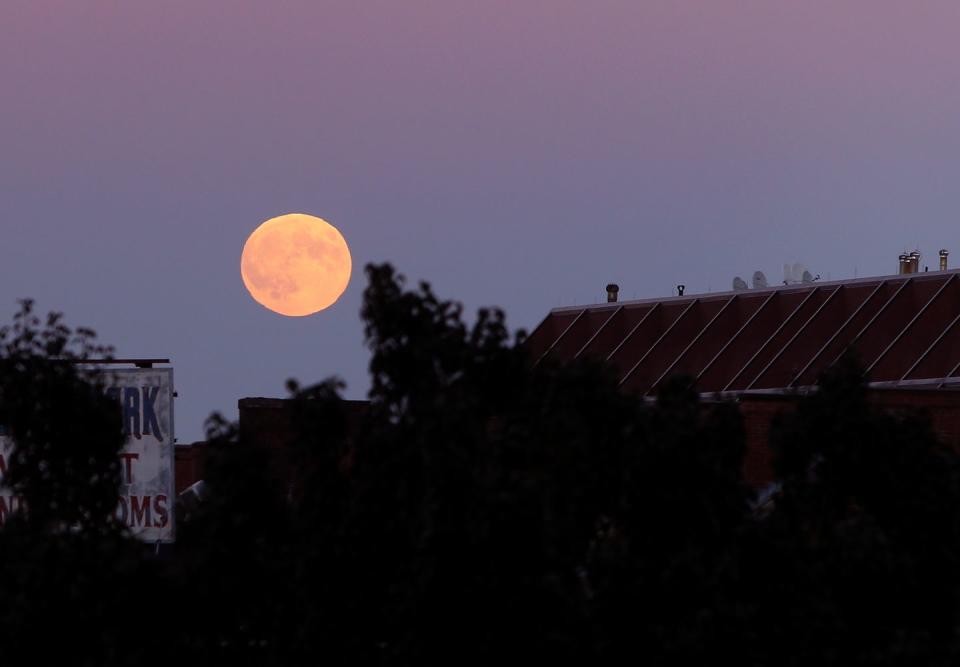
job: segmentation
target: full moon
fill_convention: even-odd
[[[346,241],[336,228],[321,218],[301,213],[291,213],[267,220],[251,233],[244,246],[241,258],[241,274],[244,284],[254,300],[272,311],[287,316],[305,316],[324,310],[336,302],[348,285],[352,268],[352,260]]]

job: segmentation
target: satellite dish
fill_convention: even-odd
[[[793,283],[801,283],[803,280],[803,276],[806,271],[806,267],[802,264],[797,262],[792,265],[791,271]]]
[[[791,285],[803,283],[803,277],[807,272],[806,268],[802,263],[797,262],[792,264],[786,263],[784,265],[784,285]]]
[[[815,280],[811,273],[807,270],[803,270],[801,281],[804,284],[810,284]]]
[[[766,277],[762,271],[756,271],[753,275],[753,289],[760,289],[767,288],[768,285]]]
[[[736,275],[733,280],[733,289],[736,291],[742,291],[750,289],[747,284],[743,279]]]

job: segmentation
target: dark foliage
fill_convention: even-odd
[[[31,522],[48,530],[59,531],[66,525],[77,526],[85,532],[108,530],[116,504],[120,470],[117,454],[123,443],[119,413],[92,378],[74,363],[79,359],[105,357],[110,350],[96,345],[91,331],[84,329],[73,331],[62,323],[60,315],[52,312],[41,327],[41,320],[33,314],[31,301],[24,301],[11,327],[0,330],[0,419],[17,445],[9,461],[5,481],[14,491],[25,498],[30,511]]]
[[[23,497],[27,510],[8,513],[0,535],[0,665],[41,664],[65,658],[80,665],[135,664],[151,641],[129,643],[125,639],[138,630],[137,620],[127,613],[139,599],[142,585],[149,585],[149,566],[141,559],[142,547],[130,540],[114,517],[120,473],[117,455],[124,439],[118,411],[89,373],[76,364],[78,360],[109,355],[110,349],[96,345],[91,330],[67,328],[56,313],[42,320],[34,315],[30,301],[24,301],[11,326],[0,330],[0,422],[16,446],[7,459],[5,483],[14,495]]]
[[[609,370],[592,362],[562,366],[529,363],[521,334],[510,336],[501,311],[481,311],[472,327],[462,323],[459,305],[438,299],[425,283],[410,292],[389,266],[371,267],[363,312],[373,377],[369,409],[361,423],[348,430],[336,381],[292,390],[298,437],[290,454],[294,474],[279,484],[252,446],[229,432],[208,476],[211,499],[200,516],[183,526],[178,552],[198,561],[183,576],[198,576],[199,610],[188,632],[206,657],[229,657],[233,647],[255,652],[259,661],[292,664],[328,659],[390,664],[436,663],[485,664],[512,658],[569,664],[594,658],[637,655],[638,643],[661,662],[675,655],[708,656],[730,643],[723,631],[702,632],[707,617],[722,617],[736,585],[736,538],[748,513],[747,494],[739,479],[743,432],[733,406],[701,406],[684,381],[668,385],[654,408],[620,393]],[[228,623],[200,621],[224,604]],[[237,534],[237,512],[257,520]],[[239,574],[242,570],[244,598],[233,593]],[[235,619],[240,610],[252,610],[257,618]]]
[[[757,605],[764,610],[761,627],[768,654],[787,664],[888,665],[945,664],[956,660],[957,607],[960,578],[960,469],[957,454],[938,443],[927,418],[918,413],[888,414],[869,406],[857,362],[847,357],[821,379],[820,391],[800,402],[796,412],[781,419],[772,439],[778,476],[783,484],[774,514],[753,534],[757,548],[751,563]]]
[[[590,360],[569,364],[531,363],[521,334],[509,334],[501,311],[483,309],[472,326],[463,322],[459,305],[439,299],[425,283],[410,291],[390,266],[371,266],[362,315],[372,356],[370,404],[364,415],[348,414],[335,379],[305,388],[290,382],[295,440],[282,456],[244,440],[236,426],[215,417],[209,423],[210,454],[203,502],[179,514],[178,543],[162,560],[133,544],[109,518],[116,493],[117,426],[96,385],[61,360],[88,353],[93,337],[67,331],[56,317],[42,333],[27,308],[9,333],[1,368],[2,417],[17,443],[17,465],[8,478],[40,508],[0,529],[0,664],[15,664],[44,655],[43,633],[56,628],[76,647],[71,661],[87,664],[377,664],[593,663],[791,665],[936,665],[956,662],[960,482],[956,454],[939,445],[922,414],[886,414],[870,407],[859,367],[848,359],[776,424],[772,444],[780,487],[773,504],[759,511],[741,480],[745,432],[735,403],[702,403],[687,378],[667,382],[652,405],[621,393],[609,369]],[[76,404],[85,435],[49,417],[66,404]]]

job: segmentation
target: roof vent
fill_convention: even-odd
[[[916,250],[909,254],[910,269],[910,273],[919,273],[919,261],[922,255]]]
[[[919,270],[919,261],[921,257],[920,252],[916,250],[909,253],[904,253],[899,256],[900,264],[899,274],[908,274],[917,273]]]
[[[946,249],[941,249],[939,252],[940,263],[939,264],[939,270],[943,271],[947,269],[947,259],[950,252]]]
[[[607,302],[610,303],[617,302],[618,297],[619,285],[612,283],[606,286],[607,296]]]

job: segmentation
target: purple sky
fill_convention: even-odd
[[[505,306],[512,326],[533,328],[551,307],[601,300],[606,282],[620,282],[622,298],[666,296],[681,281],[692,292],[729,289],[731,278],[761,269],[778,281],[784,262],[798,261],[833,279],[894,272],[898,252],[919,246],[931,268],[938,248],[951,248],[960,263],[960,2],[600,0],[211,1],[171,0],[160,2],[5,0],[0,7],[0,305],[12,316],[17,297],[32,296],[41,310],[64,310],[70,323],[91,325],[124,356],[170,356],[178,388],[177,429],[181,443],[200,437],[203,418],[215,408],[233,416],[240,396],[281,396],[287,376],[309,383],[335,373],[348,380],[348,397],[362,397],[368,386],[359,310],[366,262],[389,260],[412,279],[429,279],[441,295],[462,300],[470,311],[488,304]],[[314,317],[289,319],[267,312],[246,294],[239,275],[239,254],[247,234],[267,218],[294,210],[321,216],[340,228],[352,250],[355,277],[338,305]]]

